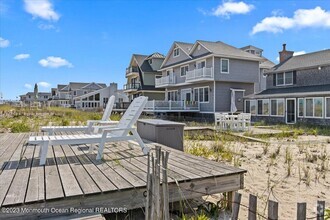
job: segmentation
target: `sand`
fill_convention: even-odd
[[[310,136],[304,135],[295,139],[291,138],[277,139],[273,138],[269,139],[270,143],[268,147],[264,143],[242,142],[230,142],[225,143],[228,148],[238,153],[235,163],[248,171],[245,176],[245,185],[244,189],[239,191],[242,195],[242,204],[248,207],[249,193],[258,196],[258,213],[267,217],[267,203],[268,199],[279,202],[279,215],[280,219],[296,219],[297,202],[307,202],[307,217],[316,217],[316,205],[318,200],[322,200],[326,202],[326,207],[330,208],[330,137],[318,136]],[[241,207],[239,215],[241,219],[247,219],[247,208]],[[197,141],[204,146],[209,146],[213,143],[209,141]],[[194,141],[185,141],[185,146],[191,146]],[[233,165],[234,161],[225,163]],[[290,162],[285,162],[287,158]]]

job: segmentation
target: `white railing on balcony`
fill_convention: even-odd
[[[155,86],[157,87],[166,85],[175,84],[176,84],[176,80],[174,75],[172,74],[164,77],[158,78],[155,79]]]
[[[145,107],[145,110],[148,111],[199,111],[200,109],[199,102],[195,101],[169,101],[151,100],[153,101],[148,101]]]
[[[196,69],[189,71],[186,72],[186,82],[200,79],[213,79],[214,77],[212,67],[208,68],[204,67],[200,69]]]

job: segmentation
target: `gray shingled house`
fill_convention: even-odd
[[[151,100],[159,100],[164,99],[164,89],[159,88],[155,88],[155,78],[162,76],[158,71],[165,57],[161,54],[156,52],[148,56],[147,55],[133,54],[130,61],[129,66],[126,70],[126,74],[127,82],[124,86],[124,91],[128,96],[131,101],[136,97],[141,96],[141,95],[146,96]]]
[[[267,89],[259,93],[251,95],[245,97],[245,112],[250,112],[253,116],[253,120],[258,121],[264,121],[274,123],[282,123],[293,124],[299,122],[313,124],[330,125],[330,51],[329,49],[306,54],[297,56],[293,56],[294,51],[287,51],[284,43],[283,48],[280,52],[280,63],[265,73],[266,75],[266,83]]]
[[[229,45],[219,41],[215,42],[197,40],[194,44],[181,42],[174,42],[168,52],[160,69],[162,76],[161,78],[156,78],[156,88],[165,88],[165,100],[155,102],[149,101],[147,105],[147,109],[156,113],[163,114],[177,114],[198,117],[213,117],[214,112],[230,112],[231,100],[232,93],[235,93],[235,103],[238,111],[243,111],[243,96],[255,93],[255,84],[259,83],[260,69],[260,64],[268,60],[262,57],[262,49],[260,54],[254,54],[250,51],[246,51]]]

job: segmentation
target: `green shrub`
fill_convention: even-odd
[[[62,119],[61,124],[63,126],[69,126],[70,124],[69,120],[65,119]]]
[[[23,122],[14,122],[16,123],[12,123],[10,127],[11,128],[11,132],[14,133],[27,132],[31,131],[31,129],[28,124],[27,124]]]

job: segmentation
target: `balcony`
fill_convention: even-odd
[[[169,86],[177,84],[176,83],[175,77],[174,75],[170,75],[168,76],[163,77],[159,78],[156,78],[155,81],[155,86],[156,88],[160,88]]]
[[[140,74],[139,73],[138,67],[133,66],[131,67],[126,68],[126,77],[136,75]]]
[[[130,92],[138,90],[140,87],[140,83],[136,83],[132,84],[125,84],[124,87],[125,92]]]
[[[144,111],[149,112],[199,112],[200,110],[199,102],[195,101],[167,101],[151,100],[153,101],[148,101],[145,107]]]
[[[186,82],[195,82],[210,81],[214,80],[213,68],[212,67],[208,68],[204,67],[200,69],[196,69],[189,71],[186,72]]]

